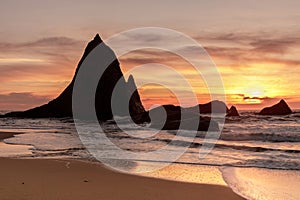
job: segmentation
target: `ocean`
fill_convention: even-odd
[[[112,157],[116,160],[122,161],[123,155],[117,155],[113,148],[106,144],[105,154],[95,146],[104,136],[120,149],[124,151],[135,152],[137,156],[128,158],[127,162],[114,162],[114,165],[130,173],[138,173],[140,169],[149,170],[164,167],[171,163],[170,157],[176,152],[184,152],[181,156],[172,161],[172,165],[185,166],[195,169],[202,166],[215,167],[220,171],[226,184],[239,194],[248,199],[259,200],[271,200],[282,199],[287,200],[300,199],[300,155],[300,112],[296,112],[290,115],[282,116],[261,116],[249,111],[240,112],[241,117],[231,117],[227,118],[220,137],[213,149],[204,158],[199,158],[200,148],[204,141],[209,144],[214,142],[203,132],[198,132],[196,138],[187,131],[182,132],[180,136],[176,136],[176,131],[161,131],[155,134],[153,129],[148,127],[134,126],[128,123],[128,119],[123,117],[118,119],[121,124],[122,130],[117,126],[109,121],[101,125],[105,129],[105,133],[89,123],[81,122],[82,127],[86,127],[84,135],[78,136],[73,120],[67,118],[61,119],[20,119],[4,118],[0,119],[0,132],[13,132],[17,133],[14,137],[5,139],[0,148],[0,157],[43,158],[72,158],[90,160],[94,159],[91,153],[105,159]],[[166,146],[172,146],[165,150],[166,156],[144,156],[149,152],[164,148]],[[173,172],[175,180],[185,180],[177,177],[178,173]],[[89,148],[88,152],[82,142]],[[173,177],[171,172],[168,178]]]

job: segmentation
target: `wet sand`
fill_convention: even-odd
[[[22,134],[22,133],[8,132],[4,131],[0,131],[0,141],[4,140],[5,139],[10,138],[17,134]]]
[[[95,199],[112,200],[116,199],[125,200],[139,200],[143,199],[168,200],[186,199],[190,200],[195,199],[215,200],[220,199],[236,200],[243,199],[235,193],[228,187],[217,185],[202,184],[179,182],[139,176],[119,173],[106,168],[99,164],[82,161],[74,160],[34,159],[18,159],[0,158],[0,189],[1,199],[28,199],[32,200],[39,199],[70,199],[74,200],[79,199]]]

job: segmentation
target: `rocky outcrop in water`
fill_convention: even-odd
[[[259,115],[287,115],[292,113],[292,111],[286,102],[282,99],[280,102],[270,107],[267,107],[263,109],[259,112]]]
[[[118,99],[122,102],[129,102],[129,108],[130,114],[135,122],[141,123],[145,121],[149,121],[148,115],[143,106],[141,101],[132,76],[130,76],[128,82],[125,81],[122,71],[121,71],[119,62],[112,50],[108,46],[104,45],[106,49],[109,54],[114,56],[114,60],[107,68],[100,79],[95,96],[95,105],[97,116],[100,121],[108,120],[113,118],[111,107],[111,98],[113,90],[117,82],[120,81],[120,85],[124,88],[123,93],[119,94]],[[3,117],[12,117],[35,118],[53,118],[72,117],[72,95],[74,83],[77,74],[83,62],[90,52],[101,43],[103,43],[98,33],[93,40],[89,42],[80,61],[79,62],[74,76],[71,82],[67,87],[58,97],[46,104],[26,111],[20,112],[12,112],[5,115]],[[123,109],[128,109],[124,106],[115,114],[122,116],[126,113],[121,110]],[[133,95],[130,97],[128,95],[130,90],[134,90]],[[103,65],[98,67],[104,67]],[[130,102],[128,99],[130,98]]]
[[[216,100],[203,104],[199,104],[199,105],[187,108],[184,109],[190,112],[194,112],[199,113],[200,110],[200,114],[204,114],[219,113],[224,113],[224,114],[228,113],[229,110],[224,102],[217,100]]]
[[[230,117],[239,116],[240,116],[238,112],[236,107],[235,106],[231,106],[231,107],[228,112],[226,116]]]
[[[149,114],[151,118],[151,123],[150,127],[162,130],[176,130],[180,129],[185,130],[189,130],[208,131],[208,129],[211,131],[218,131],[219,129],[218,123],[214,121],[209,117],[203,117],[198,114],[200,113],[191,112],[187,111],[187,110],[180,107],[181,106],[168,105],[164,105],[153,109],[149,111]]]

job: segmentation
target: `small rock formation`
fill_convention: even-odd
[[[169,105],[164,105],[155,108],[149,111],[150,119],[151,117],[151,123],[150,127],[155,128],[162,130],[178,130],[179,128],[185,130],[191,130],[206,131],[210,128],[211,131],[218,131],[219,129],[218,123],[212,120],[208,117],[203,117],[199,115],[199,113],[190,112],[183,109],[179,106]]]
[[[282,99],[280,102],[270,107],[267,107],[263,109],[259,112],[259,115],[287,115],[292,113],[292,111],[289,107],[287,103]]]
[[[145,121],[150,121],[148,114],[145,110],[142,104],[132,76],[129,79],[127,83],[125,80],[123,74],[121,70],[119,62],[112,50],[108,46],[104,45],[106,49],[109,56],[113,56],[114,60],[107,68],[104,72],[98,84],[95,96],[95,103],[96,113],[99,121],[103,121],[108,120],[113,118],[111,107],[111,101],[112,93],[116,84],[120,80],[121,87],[124,88],[122,94],[118,94],[118,98],[121,103],[122,101],[121,109],[118,109],[117,115],[123,116],[125,112],[123,112],[124,109],[128,109],[128,105],[122,105],[130,99],[129,108],[130,114],[135,122],[141,123]],[[12,117],[35,118],[53,118],[72,117],[72,96],[74,83],[78,72],[83,62],[90,52],[101,43],[103,42],[98,33],[91,42],[89,42],[80,61],[79,62],[74,76],[71,82],[63,92],[55,99],[44,105],[26,111],[20,112],[12,112],[7,114],[1,117]],[[129,97],[128,95],[130,90],[134,90],[133,96]],[[103,65],[98,67],[104,67]]]
[[[187,108],[185,108],[186,110],[191,112],[195,112],[199,113],[200,110],[200,114],[204,114],[219,113],[224,113],[224,114],[228,113],[229,110],[224,102],[217,100],[215,100],[205,104],[199,104],[199,105]]]
[[[233,116],[240,116],[235,106],[231,106],[231,107],[228,112],[226,116],[230,117]]]

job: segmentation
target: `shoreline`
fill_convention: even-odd
[[[21,134],[25,134],[22,132],[18,132],[0,131],[0,158],[24,158],[28,156],[32,156],[32,149],[31,151],[32,146],[28,145],[16,144],[9,144],[3,141],[6,139],[14,137],[16,135]]]
[[[23,157],[18,158],[13,156],[11,157],[0,157],[0,175],[1,179],[0,186],[1,196],[7,199],[55,199],[59,198],[64,199],[123,199],[144,199],[144,198],[161,200],[170,198],[175,199],[183,199],[187,196],[191,199],[195,199],[204,198],[210,200],[219,199],[220,195],[226,200],[244,199],[234,192],[231,188],[224,184],[220,185],[201,183],[195,183],[179,180],[166,179],[166,177],[151,176],[143,174],[132,174],[115,171],[104,166],[101,163],[86,159],[43,158]],[[2,131],[0,135],[0,143],[15,148],[18,146],[27,146],[25,145],[6,144],[4,140],[21,133]],[[130,187],[128,191],[121,189],[120,194],[114,191],[115,185],[110,179],[117,180],[122,187]],[[105,185],[103,190],[99,190],[98,185]],[[169,194],[169,191],[172,191],[175,186],[179,188]],[[84,189],[75,190],[74,188],[81,188],[82,186]],[[191,190],[187,195],[185,190]],[[36,191],[43,191],[44,195],[40,193]],[[62,186],[57,188],[58,184]],[[144,190],[145,194],[140,192]],[[30,183],[28,187],[26,183]],[[89,183],[90,187],[86,187]]]
[[[14,135],[23,134],[25,133],[21,132],[14,132],[4,131],[0,131],[0,142],[3,142],[4,139],[6,139],[14,137]]]
[[[67,159],[28,159],[0,158],[0,173],[1,181],[0,186],[1,196],[5,199],[98,199],[155,199],[159,200],[168,199],[197,199],[201,198],[209,200],[219,199],[219,198],[231,200],[245,199],[232,192],[231,188],[219,185],[202,184],[174,181],[136,175],[120,173],[107,168],[99,164],[86,161]]]
[[[99,195],[104,195],[99,199],[143,199],[146,197],[149,199],[168,199],[166,192],[178,187],[174,195],[171,199],[185,199],[185,192],[180,193],[181,187],[192,191],[189,198],[194,199],[198,197],[204,197],[204,199],[219,199],[216,194],[223,197],[222,199],[252,199],[259,196],[274,200],[277,196],[283,199],[294,199],[288,196],[298,196],[298,191],[300,176],[297,170],[275,169],[254,167],[242,167],[211,165],[199,164],[201,165],[193,165],[182,163],[173,163],[164,168],[157,171],[139,174],[137,172],[152,168],[160,164],[154,162],[150,164],[146,161],[142,160],[136,161],[134,165],[130,165],[128,169],[133,171],[127,172],[119,172],[107,167],[94,159],[58,156],[51,157],[35,156],[30,145],[15,144],[5,143],[4,140],[15,136],[23,132],[10,132],[5,130],[0,132],[0,149],[7,153],[2,155],[0,150],[0,177],[6,177],[0,183],[0,200],[2,197],[2,193],[5,194],[4,199],[75,199],[79,196],[84,196],[77,199],[98,199]],[[120,194],[122,197],[114,195],[115,181],[120,185],[117,191],[119,192],[119,188],[130,188],[127,195],[125,190],[121,189]],[[92,188],[86,188],[81,191],[74,190],[86,186],[82,184],[82,180],[85,184],[89,183]],[[19,186],[20,181],[24,186],[27,182],[31,182],[30,188]],[[146,190],[145,196],[135,190],[145,190],[145,188],[151,188]],[[71,193],[76,191],[74,196],[65,196],[64,192]],[[35,193],[35,190],[43,190],[43,194]],[[288,187],[280,182],[291,183]],[[53,196],[52,192],[57,192],[58,197]],[[86,196],[86,192],[95,196]],[[71,165],[82,170],[74,169]],[[112,196],[106,194],[108,190]],[[267,183],[266,180],[275,180]],[[190,189],[198,186],[199,189]],[[39,180],[42,176],[45,180]],[[278,191],[274,197],[274,191]],[[285,188],[283,191],[278,188]],[[256,174],[261,174],[255,178]],[[61,188],[56,187],[60,184]],[[53,180],[48,183],[47,180]],[[100,190],[97,186],[101,186]],[[151,196],[153,192],[155,196]]]

